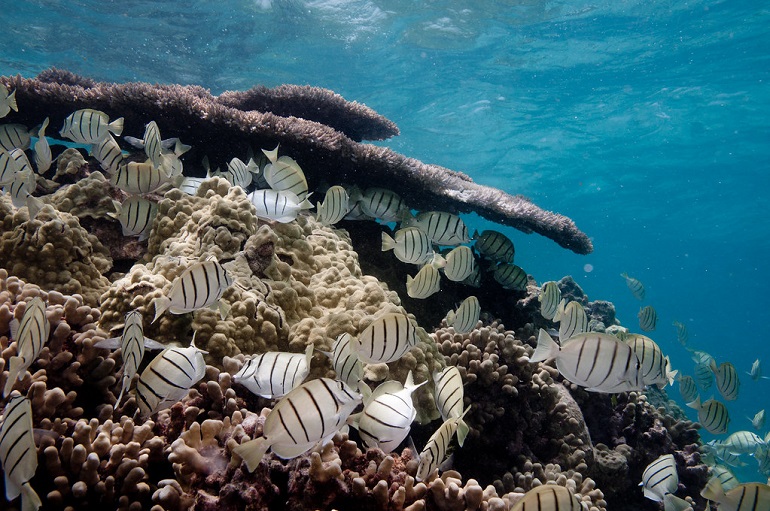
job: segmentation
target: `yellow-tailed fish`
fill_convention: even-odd
[[[357,338],[353,338],[351,345],[353,352],[357,354],[360,360],[365,363],[389,363],[399,359],[416,345],[417,339],[416,328],[406,315],[401,313],[387,313],[373,320],[361,333]]]
[[[682,346],[686,346],[689,339],[689,336],[687,328],[683,323],[674,320],[673,325],[676,330],[677,334],[677,338],[679,342]]]
[[[462,282],[473,274],[477,267],[474,255],[471,249],[466,246],[458,246],[450,251],[446,256],[446,264],[444,267],[444,274],[450,280],[456,282]]]
[[[110,181],[113,185],[130,194],[138,194],[151,193],[156,191],[168,183],[172,182],[172,176],[167,175],[160,167],[154,167],[152,161],[148,160],[144,162],[136,162],[132,161],[119,164],[117,172],[112,175]]]
[[[435,402],[443,420],[460,417],[462,415],[464,402],[464,390],[462,378],[459,369],[455,366],[448,366],[441,371],[433,374]]]
[[[11,110],[18,112],[18,107],[17,102],[15,96],[15,90],[9,94],[8,89],[2,84],[0,84],[0,118],[6,117]]]
[[[526,272],[520,267],[514,264],[503,263],[498,265],[494,268],[493,276],[494,280],[500,284],[505,289],[522,291],[526,289],[528,278]]]
[[[348,194],[344,187],[337,185],[329,188],[326,192],[324,200],[317,205],[317,220],[327,226],[333,225],[340,221],[348,214],[350,207],[350,202]]]
[[[379,188],[367,188],[357,201],[360,205],[363,213],[370,217],[378,219],[384,222],[392,222],[401,220],[402,216],[408,211],[408,208],[399,195],[390,190]]]
[[[695,401],[699,395],[697,386],[693,377],[684,375],[680,375],[678,378],[679,382],[679,390],[682,397],[685,402],[686,403]]]
[[[583,509],[581,502],[568,488],[555,484],[546,484],[536,487],[527,492],[521,500],[520,499],[511,511],[582,511]]]
[[[26,307],[21,322],[15,319],[11,321],[10,326],[11,339],[16,340],[16,355],[12,356],[8,363],[8,375],[3,392],[3,396],[9,395],[15,383],[24,377],[25,372],[40,353],[50,334],[50,324],[46,316],[46,304],[40,297],[36,297],[26,303]]]
[[[625,280],[627,286],[630,290],[635,298],[642,301],[645,297],[645,289],[643,284],[638,280],[630,276],[626,273],[621,273],[621,275]]]
[[[20,208],[26,205],[27,197],[35,191],[37,185],[35,175],[30,169],[23,172],[16,172],[14,175],[14,179],[3,187],[3,192],[9,195],[15,208]]]
[[[312,209],[313,205],[309,202],[307,198],[300,200],[298,196],[292,192],[287,190],[280,191],[269,189],[256,190],[248,194],[249,199],[256,209],[256,216],[262,220],[275,221],[281,223],[288,223],[295,220],[298,214],[303,210]]]
[[[97,110],[89,109],[82,109],[74,112],[66,118],[63,127],[59,132],[61,136],[68,138],[73,141],[84,144],[95,144],[109,132],[118,136],[122,133],[124,120],[122,117],[110,122],[109,117],[106,113]]]
[[[20,124],[0,124],[0,148],[9,151],[17,148],[24,150],[28,149],[30,145],[31,136],[27,127]]]
[[[268,449],[281,458],[288,459],[300,456],[318,444],[332,438],[345,424],[350,414],[362,401],[362,396],[342,381],[325,378],[320,378],[303,383],[278,401],[268,416],[262,429],[262,436],[244,443],[233,449],[233,453],[241,457],[245,462],[249,471],[253,473]]]
[[[497,231],[491,230],[486,230],[479,234],[474,232],[475,247],[481,256],[495,262],[511,264],[514,262],[515,250],[513,242],[503,234]]]
[[[393,380],[382,383],[370,395],[365,397],[363,411],[350,417],[348,422],[359,431],[361,438],[368,447],[376,447],[387,453],[393,452],[407,436],[416,415],[416,411],[412,399],[412,393],[418,388],[427,382],[427,380],[419,384],[414,384],[412,374],[409,370],[405,384]]]
[[[717,389],[724,399],[731,401],[737,399],[740,387],[740,381],[738,377],[737,371],[732,363],[728,362],[724,362],[718,366],[712,358],[710,365],[710,369],[714,373]]]
[[[155,312],[153,323],[167,310],[174,314],[182,314],[208,307],[214,308],[218,306],[222,319],[224,319],[229,311],[229,307],[220,300],[223,293],[232,284],[233,280],[224,268],[215,260],[207,260],[194,264],[185,270],[175,279],[167,296],[158,297],[154,302]]]
[[[272,352],[257,355],[247,360],[243,367],[233,376],[233,381],[242,385],[255,394],[267,398],[275,398],[282,397],[302,383],[309,373],[314,347],[310,343],[304,353]]]
[[[148,238],[152,227],[152,224],[157,213],[158,205],[153,202],[136,195],[131,195],[122,203],[116,203],[117,214],[108,214],[118,220],[122,227],[122,234],[125,236],[139,236],[139,241],[143,241]]]
[[[765,423],[765,409],[763,409],[758,412],[755,415],[751,420],[753,427],[757,430],[763,430]]]
[[[469,428],[463,419],[469,410],[470,405],[460,417],[448,418],[429,439],[419,456],[419,463],[416,476],[416,481],[422,481],[427,479],[433,471],[439,467],[444,461],[447,456],[449,445],[453,436],[457,433],[459,437],[466,438]]]
[[[725,492],[731,489],[736,487],[740,483],[736,477],[731,470],[727,467],[723,465],[716,465],[711,468],[711,476],[715,477],[719,480]]]
[[[431,264],[425,264],[414,277],[407,275],[406,284],[407,295],[415,299],[425,299],[436,293],[440,290],[440,271]]]
[[[529,362],[538,362],[555,359],[557,369],[568,380],[593,392],[613,393],[634,390],[641,390],[643,386],[642,374],[640,364],[632,348],[612,335],[595,332],[580,334],[572,338],[569,343],[561,347],[555,342],[545,330],[540,328],[537,347]]]
[[[15,391],[5,406],[2,421],[0,425],[0,461],[5,477],[5,488],[6,498],[9,503],[21,495],[21,511],[34,511],[42,507],[42,503],[38,495],[30,485],[29,481],[34,477],[38,464],[37,449],[34,441],[31,403],[28,399]]]
[[[52,153],[45,134],[45,130],[49,124],[49,118],[46,117],[38,132],[38,139],[34,146],[34,160],[38,174],[43,174],[50,168],[52,161]]]
[[[432,242],[438,245],[450,246],[454,246],[471,241],[466,225],[460,217],[454,214],[442,211],[430,211],[418,213],[414,218],[408,217],[402,221],[401,227],[418,227],[426,233]]]
[[[275,163],[270,163],[266,165],[262,172],[264,178],[272,189],[278,191],[289,191],[295,194],[301,200],[308,198],[308,185],[304,173],[298,163],[293,159],[287,156],[282,156],[277,159]]]
[[[447,324],[453,328],[456,333],[463,334],[469,333],[475,329],[479,319],[481,310],[478,299],[474,296],[470,296],[461,302],[456,311],[450,311],[447,315]]]
[[[766,511],[770,510],[770,485],[759,483],[752,483],[740,484],[730,490],[725,491],[720,482],[716,477],[712,477],[708,482],[706,486],[701,492],[701,496],[711,501],[716,502],[718,511]]]
[[[108,134],[96,143],[91,145],[90,153],[100,164],[102,168],[110,173],[117,173],[124,160],[124,155],[119,145],[112,135]]]
[[[648,305],[643,307],[638,314],[640,328],[644,331],[648,332],[655,330],[657,321],[657,314],[655,310],[652,306]]]
[[[714,375],[710,368],[708,364],[702,363],[696,363],[694,369],[695,379],[698,385],[701,389],[706,390],[712,386],[714,379]]]
[[[426,263],[433,258],[434,252],[429,238],[424,232],[415,227],[408,227],[397,231],[394,238],[383,232],[382,235],[382,251],[386,251],[393,250],[396,258],[403,262],[414,264],[421,264]]]
[[[642,480],[638,485],[643,487],[643,493],[646,498],[661,503],[666,495],[676,492],[679,480],[676,468],[676,463],[672,454],[667,454],[659,457],[648,465],[645,469],[642,475]]]
[[[540,294],[538,297],[540,304],[540,311],[542,316],[549,321],[554,319],[561,299],[561,292],[556,281],[550,281],[543,284]]]
[[[653,340],[648,337],[637,334],[631,334],[624,340],[634,350],[641,365],[642,377],[645,385],[656,385],[662,389],[668,384],[672,385],[676,377],[677,371],[671,371],[668,357],[664,357],[661,349]]]
[[[582,333],[588,332],[588,319],[584,308],[582,304],[576,301],[570,301],[563,309],[560,307],[553,321],[559,321],[559,339],[562,344],[571,338]]]
[[[694,402],[687,403],[687,406],[698,411],[699,420],[698,421],[706,430],[713,434],[723,434],[727,432],[730,420],[729,413],[725,405],[713,399],[710,399],[702,403],[699,396]]]
[[[362,376],[363,371],[361,362],[356,353],[351,349],[352,336],[348,333],[343,333],[336,338],[333,344],[330,358],[338,379],[343,381],[355,388],[358,384]]]

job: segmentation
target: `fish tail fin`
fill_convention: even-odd
[[[38,511],[42,506],[42,501],[38,495],[28,482],[25,482],[21,488],[21,511]]]
[[[174,146],[173,153],[178,157],[182,155],[191,149],[190,145],[183,144],[177,137],[177,139]]]
[[[3,392],[3,397],[8,396],[12,390],[17,380],[23,378],[22,368],[23,360],[20,356],[12,356],[9,361],[8,370],[8,377]]]
[[[18,112],[18,108],[16,99],[15,95],[16,91],[15,89],[7,98],[8,104],[11,109],[16,112]]]
[[[663,499],[664,503],[664,511],[681,511],[692,510],[691,505],[685,500],[675,496],[671,494],[666,494]]]
[[[302,210],[312,209],[314,207],[312,203],[309,200],[310,194],[308,194],[308,196],[299,204],[299,208]]]
[[[220,314],[222,320],[224,320],[228,315],[232,307],[223,301],[221,299],[218,303],[218,307]]]
[[[406,380],[404,384],[404,388],[408,390],[413,391],[420,387],[429,381],[428,379],[418,384],[414,384],[413,374],[411,370],[408,373]]]
[[[469,426],[467,424],[463,419],[458,419],[457,437],[459,446],[462,447],[467,436],[470,430]]]
[[[108,130],[115,134],[116,136],[120,136],[123,130],[124,124],[124,119],[125,118],[121,117],[117,119],[108,124]]]
[[[253,472],[258,466],[269,447],[267,440],[263,437],[262,437],[245,442],[233,449],[233,453],[241,457],[246,464],[249,472]]]
[[[124,376],[123,379],[121,390],[117,398],[115,405],[116,407],[120,405],[122,398],[130,383],[130,379],[129,379]]]
[[[533,355],[530,359],[530,362],[541,362],[556,357],[560,350],[559,346],[546,331],[541,328],[539,332],[537,347]]]
[[[685,404],[689,407],[698,410],[702,407],[701,402],[700,396],[699,396],[693,401]]]
[[[170,297],[162,296],[154,300],[155,316],[152,322],[155,323],[162,314],[170,307],[171,303]]]
[[[387,251],[391,250],[395,248],[395,241],[391,236],[384,232],[382,234],[382,251]]]
[[[678,370],[673,370],[675,371],[668,372],[666,376],[668,381],[668,385],[673,385],[677,378]]]
[[[716,502],[720,502],[725,496],[724,490],[721,483],[717,477],[712,477],[708,482],[705,488],[701,492],[701,496],[708,500]]]
[[[307,347],[305,353],[305,357],[308,367],[310,367],[310,364],[315,348],[314,344],[310,343]],[[329,357],[330,359],[333,357]]]

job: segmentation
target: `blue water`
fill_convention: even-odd
[[[503,229],[517,244],[517,262],[542,283],[571,273],[592,299],[613,300],[623,323],[635,329],[640,306],[618,275],[625,271],[645,282],[647,299],[659,312],[659,327],[653,336],[683,373],[692,373],[692,361],[677,341],[671,322],[678,319],[689,327],[692,346],[734,363],[744,377],[738,401],[729,404],[732,431],[752,428],[746,417],[769,405],[770,380],[754,382],[744,375],[755,358],[766,356],[766,374],[770,374],[767,343],[770,231],[766,208],[770,192],[770,8],[762,1],[565,0],[389,2],[330,0],[277,2],[228,0],[187,2],[121,1],[23,1],[1,0],[0,74],[34,75],[52,65],[101,80],[201,84],[214,92],[285,83],[309,84],[330,88],[349,99],[365,103],[398,124],[402,135],[382,143],[409,156],[468,173],[478,182],[530,197],[541,206],[569,216],[594,239],[595,252],[578,257],[541,237]],[[762,481],[751,459],[740,477]],[[472,228],[497,228],[479,218],[469,218]]]

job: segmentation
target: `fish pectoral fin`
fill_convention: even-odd
[[[221,319],[224,320],[228,315],[230,311],[231,307],[231,306],[224,302],[220,300],[218,303],[218,309],[220,313]]]
[[[93,345],[96,348],[104,349],[113,350],[117,349],[121,347],[121,341],[122,341],[121,337],[112,337],[114,338],[105,339],[98,342]]]
[[[241,457],[246,464],[249,472],[253,472],[256,469],[270,445],[265,437],[261,437],[241,444],[233,449],[233,453]]]

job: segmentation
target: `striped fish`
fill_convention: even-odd
[[[770,448],[766,447],[760,446],[757,450],[755,454],[755,459],[757,460],[759,472],[765,476],[770,478]]]
[[[699,394],[697,386],[694,379],[690,376],[678,376],[679,384],[679,390],[682,397],[685,403],[693,402],[697,399]]]
[[[272,150],[261,149],[262,152],[267,159],[270,163],[274,163],[277,161],[278,157],[278,151],[280,144],[279,144]]]
[[[687,406],[698,411],[699,423],[708,431],[713,434],[723,434],[727,432],[730,419],[728,411],[725,405],[711,398],[702,404],[699,396],[694,402],[687,403]]]
[[[146,126],[143,138],[144,151],[149,160],[152,162],[154,167],[159,167],[161,163],[161,154],[162,150],[161,145],[161,138],[159,128],[155,121],[151,121]]]
[[[717,507],[719,511],[766,511],[770,510],[770,485],[759,483],[752,483],[740,484],[732,489],[725,492],[720,482],[716,477],[712,477],[708,482],[706,486],[701,492],[701,496],[709,500],[717,503]]]
[[[737,399],[740,387],[740,381],[736,370],[733,364],[729,362],[724,362],[717,367],[715,360],[711,359],[710,368],[715,377],[716,385],[719,392],[725,400],[732,401]]]
[[[13,149],[7,152],[13,161],[13,163],[17,173],[32,173],[33,171],[32,166],[24,150],[20,149]]]
[[[353,338],[351,345],[352,351],[357,354],[360,360],[365,363],[389,363],[399,359],[407,352],[416,345],[417,339],[416,328],[405,314],[399,313],[388,313],[372,321],[357,338]]]
[[[486,230],[479,234],[474,232],[475,247],[481,256],[492,261],[502,263],[513,264],[515,253],[515,248],[513,242],[502,233],[492,230]]]
[[[686,346],[689,339],[689,336],[686,325],[678,321],[674,321],[673,324],[676,330],[677,334],[677,338],[679,342],[682,346]]]
[[[275,163],[270,163],[265,166],[262,173],[264,178],[272,189],[278,191],[289,191],[295,194],[301,200],[308,198],[308,186],[306,178],[300,166],[294,159],[287,156],[280,156]]]
[[[0,118],[6,117],[11,110],[18,112],[18,108],[15,96],[15,90],[9,94],[8,89],[2,84],[0,84]]]
[[[418,481],[423,481],[427,479],[433,471],[439,467],[444,461],[447,456],[449,445],[453,436],[457,433],[459,442],[459,438],[466,438],[469,428],[463,419],[470,408],[470,405],[460,417],[450,418],[445,421],[429,439],[419,456],[419,463],[415,479]]]
[[[460,417],[463,411],[464,397],[464,390],[462,378],[459,369],[455,366],[449,366],[440,371],[433,374],[435,402],[443,420]]]
[[[123,129],[124,119],[121,117],[112,122],[109,121],[109,116],[105,113],[97,110],[89,109],[82,109],[74,112],[65,119],[63,127],[58,134],[78,143],[87,144],[95,144],[109,132],[119,136]]]
[[[352,411],[362,402],[362,396],[342,381],[325,378],[320,378],[303,383],[278,401],[268,416],[263,427],[262,437],[246,442],[233,449],[233,453],[243,458],[250,473],[256,469],[268,448],[276,455],[284,459],[289,459],[302,455],[316,445],[332,438],[345,424]]]
[[[220,300],[225,290],[234,282],[225,269],[215,260],[207,260],[194,264],[182,272],[173,282],[169,294],[155,299],[154,304],[156,313],[153,323],[167,310],[174,314],[183,314],[207,307],[219,306],[220,314],[223,320],[229,311],[229,307]]]
[[[493,278],[497,282],[505,289],[514,290],[526,290],[528,279],[526,272],[519,266],[512,264],[503,263],[494,268]]]
[[[137,309],[127,313],[121,337],[111,338],[100,341],[95,344],[95,348],[112,349],[120,348],[123,365],[122,383],[121,390],[117,398],[116,405],[121,403],[122,397],[129,387],[131,382],[136,374],[144,356],[145,349],[156,350],[163,350],[166,346],[144,336],[142,315]]]
[[[632,348],[627,344],[608,334],[592,332],[577,335],[568,343],[561,348],[544,329],[540,329],[537,347],[529,362],[540,362],[555,358],[557,370],[569,381],[594,392],[612,393],[643,389],[642,374],[640,364]]]
[[[762,376],[761,363],[760,359],[756,359],[752,364],[751,370],[746,374],[749,374],[753,381],[757,381],[761,378],[768,378]],[[0,173],[2,170],[0,168]]]
[[[34,160],[38,174],[43,174],[50,168],[52,161],[52,153],[46,137],[45,136],[45,131],[49,123],[49,118],[46,117],[38,132],[38,139],[34,146]]]
[[[144,162],[124,162],[119,165],[117,172],[113,174],[110,180],[111,184],[130,194],[142,194],[154,192],[171,181],[172,176],[167,175],[160,167],[154,167],[152,161],[148,160]]]
[[[418,264],[422,264],[427,262],[433,257],[434,253],[430,240],[424,232],[415,227],[409,227],[397,230],[394,239],[385,232],[382,233],[382,251],[386,251],[393,250],[396,258],[405,263]]]
[[[730,453],[737,455],[754,453],[759,446],[765,446],[764,440],[754,433],[749,431],[738,431],[728,436],[728,438],[723,442],[721,442],[721,446]]]
[[[698,364],[706,364],[704,365],[709,366],[714,357],[704,351],[696,350],[690,348],[686,348],[691,354],[692,361]]]
[[[8,363],[8,375],[3,392],[3,397],[9,395],[15,383],[23,378],[26,371],[40,353],[50,334],[50,324],[46,316],[46,304],[39,296],[27,302],[21,321],[13,319],[10,324],[11,338],[16,341],[16,355],[12,356]]]
[[[734,454],[721,443],[713,440],[703,445],[698,449],[701,451],[704,463],[711,464],[715,464],[718,462],[735,467],[742,467],[746,465],[741,459],[739,454]]]
[[[181,191],[189,195],[195,195],[203,182],[207,178],[186,177],[179,183],[178,187]]]
[[[710,368],[708,364],[701,363],[697,363],[694,368],[695,379],[698,385],[701,389],[706,390],[712,386],[714,379],[714,375]]]
[[[621,273],[621,275],[625,280],[627,286],[630,290],[635,298],[639,300],[644,300],[645,296],[645,289],[642,283],[638,280],[630,276],[626,273]]]
[[[454,246],[471,241],[465,224],[460,217],[451,213],[440,211],[419,212],[414,218],[408,217],[402,221],[401,227],[416,227],[422,230],[428,236],[432,243],[439,245],[445,245]]]
[[[380,188],[368,188],[357,201],[360,205],[363,213],[370,217],[382,220],[384,222],[389,222],[400,221],[406,212],[408,212],[408,208],[404,203],[399,195],[389,190]]]
[[[561,306],[564,300],[562,300],[553,321],[559,321],[559,339],[562,344],[576,335],[588,332],[588,319],[584,308],[582,304],[576,301],[569,302],[565,307]]]
[[[124,155],[117,141],[109,133],[96,143],[91,145],[90,154],[98,161],[103,169],[111,173],[117,173],[124,160]]]
[[[653,340],[645,336],[637,334],[631,334],[624,341],[631,346],[640,362],[643,381],[645,385],[657,385],[660,389],[664,388],[667,384],[672,385],[675,380],[677,371],[670,371],[670,362],[668,357],[664,357],[660,348]]]
[[[306,199],[300,200],[297,195],[290,191],[278,191],[270,189],[265,189],[261,190],[256,190],[247,195],[256,210],[256,216],[263,220],[272,221],[276,221],[280,223],[287,223],[295,220],[300,211],[313,208],[312,204]]]
[[[679,480],[676,468],[676,463],[672,454],[667,454],[659,457],[647,466],[642,475],[642,480],[638,485],[643,487],[644,496],[649,499],[658,502],[663,501],[666,495],[676,492]]]
[[[0,425],[0,461],[5,477],[6,500],[10,502],[21,495],[21,511],[32,511],[42,508],[42,503],[39,497],[28,482],[34,477],[38,464],[37,450],[34,441],[31,402],[25,397],[21,396],[18,392],[14,392],[4,409],[3,419]]]
[[[415,299],[425,299],[440,291],[440,273],[438,269],[431,264],[425,264],[414,277],[407,275],[406,284],[407,295]]]
[[[553,320],[561,301],[561,292],[557,283],[553,281],[550,281],[543,284],[539,297],[541,315],[548,320]]]
[[[148,238],[151,230],[154,219],[157,213],[158,207],[156,203],[135,195],[131,195],[122,204],[116,203],[117,214],[108,214],[119,221],[122,227],[122,234],[125,236],[139,236],[139,241],[143,241]]]
[[[26,205],[27,197],[33,193],[36,189],[37,184],[35,176],[31,169],[24,172],[16,172],[12,181],[3,187],[3,192],[9,195],[15,208],[20,208]]]
[[[657,321],[657,314],[655,310],[652,306],[648,305],[639,310],[638,316],[640,328],[644,331],[648,332],[655,330]]]
[[[724,490],[728,491],[733,488],[740,484],[738,480],[733,473],[729,468],[723,465],[716,465],[711,468],[711,476],[717,478],[720,482]]]
[[[350,199],[348,194],[344,187],[337,185],[329,188],[326,192],[324,200],[317,205],[317,220],[325,226],[330,226],[335,224],[342,220],[348,213],[350,209]]]
[[[481,287],[481,277],[482,279],[481,270],[479,266],[480,265],[476,265],[474,272],[467,278],[461,282],[465,285],[477,288]]]
[[[371,395],[365,398],[363,411],[358,414],[351,415],[348,422],[359,431],[360,436],[366,445],[371,448],[378,448],[387,453],[393,452],[400,445],[410,432],[411,425],[416,415],[416,411],[412,398],[412,393],[428,381],[415,385],[410,370],[404,385],[397,381],[387,381],[379,385]]]
[[[349,333],[343,333],[336,338],[333,344],[331,353],[327,355],[331,360],[338,379],[343,381],[354,388],[357,386],[362,376],[363,371],[361,362],[355,352],[351,349],[352,337]]]
[[[15,161],[5,149],[0,149],[0,186],[9,184],[14,180],[17,170]]]
[[[257,355],[247,360],[243,367],[233,377],[233,381],[242,385],[256,395],[271,399],[282,397],[302,383],[309,373],[311,360],[313,355],[314,346],[310,343],[304,353],[270,352]]]
[[[28,149],[30,145],[31,136],[27,127],[20,124],[0,124],[0,148],[6,151],[10,151],[16,148],[24,150]]]
[[[535,487],[527,492],[521,500],[520,499],[511,511],[582,511],[583,509],[581,502],[568,488],[555,484],[546,484]]]
[[[765,423],[765,409],[763,409],[758,412],[755,415],[751,420],[753,427],[757,430],[763,430]]]
[[[177,347],[166,349],[153,359],[142,372],[137,382],[135,393],[141,417],[146,418],[161,410],[168,408],[181,400],[188,393],[190,388],[202,379],[205,374],[206,367],[202,351],[195,346],[194,339],[191,345],[185,348]]]
[[[467,334],[474,330],[479,320],[481,310],[478,299],[474,296],[470,296],[461,302],[456,311],[450,311],[447,315],[447,324],[454,328],[455,332],[461,334]]]
[[[227,165],[227,170],[223,172],[219,172],[214,174],[224,178],[234,186],[238,186],[245,190],[247,188],[252,184],[253,175],[259,171],[259,169],[253,161],[250,161],[248,165],[238,158],[236,157],[230,160]]]
[[[444,267],[444,274],[450,280],[456,282],[462,282],[474,273],[477,267],[474,255],[470,247],[464,246],[458,246],[450,251],[446,256],[446,264]]]

